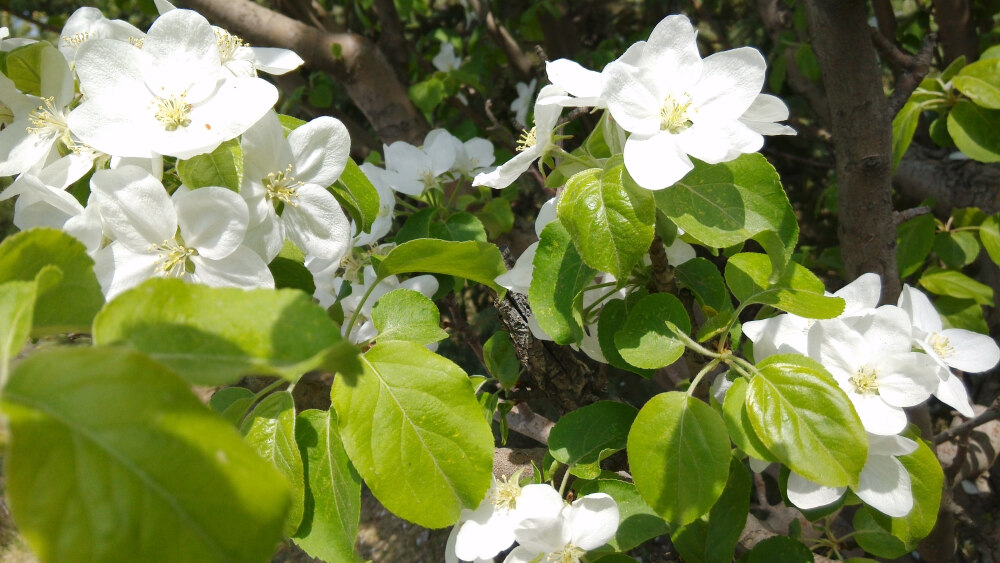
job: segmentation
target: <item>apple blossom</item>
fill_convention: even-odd
[[[447,72],[458,69],[461,65],[461,58],[456,55],[455,48],[453,44],[448,41],[441,41],[439,53],[433,57],[432,62],[433,66],[438,70],[443,72]]]
[[[105,38],[139,45],[145,36],[143,32],[128,22],[121,20],[113,20],[106,18],[99,9],[91,7],[80,7],[66,21],[62,29],[58,47],[60,51],[71,64],[75,62],[78,51],[81,45],[90,40]]]
[[[397,192],[414,197],[419,196],[437,183],[437,178],[452,169],[462,142],[444,130],[436,129],[428,133],[422,146],[418,147],[402,141],[396,141],[384,147],[385,166],[387,171],[386,178],[390,186]]]
[[[515,120],[517,124],[522,125],[526,124],[527,115],[535,89],[537,86],[537,79],[533,77],[529,83],[518,82],[515,86],[518,95],[511,103],[510,107],[515,115]]]
[[[504,563],[527,563],[537,560],[541,555],[543,561],[557,561],[561,563],[578,563],[586,553],[603,545],[613,538],[618,529],[620,513],[616,501],[605,493],[593,493],[585,496],[564,507],[557,517],[530,518],[522,522],[513,533],[519,545],[505,558]]]

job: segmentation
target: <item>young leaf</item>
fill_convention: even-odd
[[[983,221],[979,232],[981,241],[992,261],[996,264],[1000,264],[1000,214],[995,214],[988,217]]]
[[[578,343],[584,334],[576,306],[578,294],[591,284],[597,272],[583,261],[572,242],[570,235],[560,222],[552,222],[546,226],[542,232],[533,263],[534,267],[529,294],[529,302],[541,328],[558,344]]]
[[[935,234],[933,249],[937,255],[948,268],[960,269],[973,262],[979,254],[980,247],[974,235],[966,230],[956,232],[944,232]]]
[[[642,298],[630,312],[623,328],[614,335],[615,346],[623,359],[630,364],[640,368],[655,369],[669,365],[681,357],[685,349],[685,344],[675,336],[674,332],[665,322],[670,322],[686,334],[691,331],[691,323],[683,304],[673,294],[657,293]]]
[[[738,448],[745,453],[757,459],[769,461],[775,461],[774,457],[757,435],[748,416],[745,406],[748,386],[747,379],[740,377],[735,380],[727,391],[723,405],[723,417],[731,439]]]
[[[798,238],[798,224],[792,208],[782,187],[777,173],[761,154],[754,152],[725,163],[712,165],[696,162],[693,170],[672,188],[654,192],[657,207],[689,235],[708,246],[719,248],[730,247],[751,238],[760,239],[774,265],[773,270],[779,274],[790,259]],[[760,236],[771,231],[771,236]]]
[[[624,279],[647,250],[653,239],[655,219],[655,203],[651,192],[637,186],[628,176],[620,157],[609,160],[606,169],[594,168],[576,174],[569,179],[557,205],[557,214],[560,221],[570,234],[576,248],[585,262],[594,269],[611,273],[618,279]]]
[[[432,236],[445,240],[458,241],[476,241],[487,242],[487,237],[485,228],[476,216],[470,213],[462,212],[452,214],[445,222],[435,222],[430,225],[430,229]]]
[[[331,189],[332,193],[354,220],[361,232],[370,233],[372,225],[378,214],[380,206],[379,194],[368,178],[352,158],[348,158],[343,172]]]
[[[0,245],[0,283],[16,280],[33,281],[41,270],[51,265],[60,269],[62,276],[57,284],[49,286],[38,293],[32,321],[32,336],[38,336],[69,332],[90,332],[90,326],[95,316],[104,303],[104,297],[93,270],[93,260],[87,255],[86,248],[75,238],[59,230],[38,227],[6,237]]]
[[[11,426],[4,474],[12,513],[41,561],[113,560],[214,562],[219,560],[268,562],[281,534],[290,499],[289,487],[282,476],[254,453],[233,428],[205,407],[190,391],[187,384],[162,365],[134,352],[119,349],[61,348],[36,354],[14,369],[3,396],[2,409]],[[44,491],[38,488],[39,479],[45,479]]]
[[[918,271],[923,264],[932,249],[935,235],[935,221],[933,215],[927,214],[913,218],[902,223],[897,227],[897,266],[901,277],[907,277]]]
[[[746,556],[746,563],[811,563],[815,560],[812,552],[801,542],[786,536],[775,536],[764,540],[757,544]]]
[[[489,372],[500,384],[503,389],[510,390],[517,383],[521,369],[521,363],[517,356],[508,332],[500,331],[489,338],[483,346],[484,361]]]
[[[627,323],[629,307],[627,303],[631,302],[632,296],[630,296],[628,301],[617,299],[608,301],[602,309],[598,321],[598,338],[602,353],[609,364],[617,368],[633,372],[646,378],[652,377],[654,370],[642,369],[631,365],[622,358],[615,344],[615,336]]]
[[[38,41],[14,49],[8,52],[6,58],[6,75],[18,89],[26,94],[42,97],[41,89],[43,80],[43,67],[47,67],[51,64],[65,63],[65,57],[61,62],[58,58],[62,54],[52,45],[45,41]],[[53,71],[47,68],[46,74]]]
[[[222,414],[230,407],[240,401],[247,400],[252,400],[255,396],[253,392],[248,389],[241,387],[228,387],[216,391],[209,400],[209,405],[212,410],[217,413]],[[249,406],[248,402],[245,406]]]
[[[291,393],[287,391],[277,391],[264,398],[243,422],[240,428],[245,440],[257,453],[263,459],[270,462],[287,480],[292,486],[292,503],[285,524],[284,533],[287,537],[298,529],[302,519],[305,490],[303,462],[295,438],[295,405]]]
[[[636,408],[623,403],[609,401],[601,401],[580,408],[567,414],[558,420],[550,433],[548,447],[553,458],[571,467],[580,466],[588,466],[586,474],[578,475],[584,478],[595,478],[600,475],[599,462],[616,452],[625,448],[630,427],[638,412]]]
[[[194,189],[209,186],[215,186],[224,187],[236,192],[240,191],[242,184],[244,167],[242,148],[238,139],[230,139],[219,145],[216,149],[209,153],[197,155],[189,159],[178,161],[176,167],[177,172],[181,180],[187,187]]]
[[[464,371],[452,362],[415,343],[400,341],[378,343],[362,357],[363,372],[356,376],[336,375],[331,397],[339,419],[339,429],[345,448],[358,471],[383,505],[397,515],[426,527],[443,527],[456,522],[462,508],[475,508],[483,498],[490,484],[493,455],[493,437]]]
[[[948,130],[958,149],[973,159],[982,162],[993,162],[1000,161],[1000,110],[988,109],[978,106],[969,100],[959,100],[948,115]]]
[[[750,381],[745,407],[754,431],[774,457],[802,476],[826,486],[837,487],[857,484],[858,477],[867,457],[867,438],[860,420],[849,399],[823,367],[809,358],[791,354],[771,356],[758,364],[759,373]]]
[[[742,306],[752,303],[766,304],[797,315],[809,318],[834,318],[842,313],[845,305],[842,298],[825,296],[822,282],[806,268],[794,262],[790,262],[784,274],[776,285],[768,282],[772,274],[771,263],[764,255],[756,253],[741,253],[731,257],[725,266],[725,279],[734,295],[740,300]]]
[[[618,504],[620,522],[616,534],[608,543],[606,547],[599,547],[595,552],[601,552],[611,549],[621,552],[628,551],[637,547],[648,540],[667,533],[668,529],[666,524],[640,496],[634,484],[614,479],[600,479],[587,482],[577,490],[579,496],[595,493],[609,494]]]
[[[378,332],[378,341],[403,340],[425,345],[447,338],[448,334],[440,326],[440,313],[433,301],[416,291],[407,289],[397,289],[383,295],[376,303],[372,311],[372,319]]]
[[[643,406],[633,424],[627,442],[630,466],[636,487],[646,502],[665,520],[681,525],[689,523],[710,510],[722,493],[729,474],[730,448],[725,426],[720,416],[704,402],[679,392],[667,392],[655,396]]]
[[[732,310],[732,304],[722,275],[717,267],[706,259],[698,257],[683,263],[674,268],[674,273],[677,280],[682,286],[690,289],[701,307],[712,312],[718,312]]]
[[[191,383],[213,385],[228,383],[247,373],[280,375],[295,381],[305,372],[322,367],[333,370],[357,369],[357,349],[341,337],[339,329],[309,296],[297,290],[245,290],[233,288],[215,288],[186,283],[176,279],[152,279],[122,294],[104,308],[95,320],[93,333],[95,345],[126,344],[169,366]]]
[[[891,559],[898,558],[913,550],[906,546],[904,542],[892,534],[887,527],[890,525],[889,518],[868,506],[862,506],[855,514],[852,520],[856,533],[855,538],[859,545],[867,552],[880,557]]]
[[[903,541],[909,551],[915,549],[919,541],[930,534],[936,522],[942,496],[942,487],[944,476],[942,468],[933,450],[920,437],[919,433],[911,426],[905,434],[909,438],[917,442],[919,448],[910,454],[898,458],[910,475],[912,493],[914,500],[913,509],[906,516],[899,518],[892,518],[889,527],[893,536]]]
[[[401,244],[390,251],[378,266],[377,271],[380,279],[396,274],[417,272],[450,275],[471,280],[488,286],[502,296],[507,290],[493,282],[495,278],[507,271],[501,254],[495,245],[479,241],[454,242],[435,239],[416,239]]]
[[[986,108],[996,110],[1000,109],[1000,59],[993,58],[974,62],[964,67],[952,80],[952,85],[963,94],[971,99],[976,105]]]
[[[977,281],[957,271],[951,270],[926,271],[917,282],[928,291],[937,295],[949,296],[962,299],[971,299],[980,305],[993,306],[994,302],[993,290],[988,286]]]
[[[354,550],[360,516],[361,494],[361,478],[350,462],[337,430],[337,419],[335,411],[322,411],[310,409],[299,414],[296,423],[296,439],[304,465],[306,478],[305,499],[305,510],[301,525],[292,540],[309,555],[326,561],[351,562],[360,560]]]
[[[729,476],[724,490],[718,501],[711,508],[706,519],[698,519],[685,526],[673,531],[670,535],[675,546],[686,561],[693,563],[712,563],[720,561],[732,561],[736,546],[746,523],[749,511],[752,481],[751,475],[740,460],[731,460]]]
[[[0,385],[7,380],[11,363],[24,346],[30,333],[37,288],[36,281],[9,281],[0,285]]]

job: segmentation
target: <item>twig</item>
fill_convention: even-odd
[[[958,436],[968,432],[977,427],[991,421],[1000,419],[1000,396],[992,402],[988,408],[979,415],[967,421],[935,435],[933,441],[935,445],[951,440]]]
[[[915,55],[908,54],[899,49],[895,44],[878,30],[872,30],[871,35],[875,47],[893,69],[895,77],[895,87],[889,99],[889,110],[893,116],[899,111],[913,92],[928,73],[933,59],[936,43],[936,37],[933,33],[926,36],[920,51]]]
[[[922,215],[930,214],[932,211],[930,207],[926,206],[919,206],[911,208],[893,212],[893,223],[897,226],[909,220]]]
[[[669,293],[674,291],[673,269],[668,264],[665,250],[662,239],[656,233],[649,249],[649,253],[651,260],[651,266],[652,274],[649,286],[650,292],[661,293]]]

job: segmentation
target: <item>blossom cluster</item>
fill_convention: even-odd
[[[526,563],[539,560],[578,563],[586,553],[603,545],[613,538],[618,529],[620,514],[617,504],[613,498],[603,493],[592,493],[567,503],[553,487],[547,484],[519,485],[519,472],[509,478],[494,479],[483,501],[475,510],[463,510],[459,522],[453,527],[446,549],[446,561],[450,563],[460,560],[479,563],[492,562],[495,556],[517,542],[518,546],[506,556],[503,563]]]
[[[990,336],[956,328],[944,328],[941,318],[926,295],[913,287],[905,286],[896,305],[878,306],[881,290],[880,277],[869,273],[860,277],[832,295],[844,299],[845,309],[837,318],[822,320],[807,319],[788,313],[743,324],[743,332],[753,343],[754,358],[758,361],[776,354],[794,353],[811,357],[827,369],[851,401],[868,435],[869,455],[855,492],[865,502],[891,516],[903,516],[912,509],[913,499],[909,474],[895,457],[912,453],[917,447],[916,442],[899,435],[908,426],[904,408],[918,405],[933,395],[965,416],[973,416],[972,406],[962,381],[952,370],[974,373],[989,370],[1000,361],[1000,348]],[[792,471],[787,484],[788,499],[801,508],[814,508],[832,503],[843,495],[847,488],[821,487]]]

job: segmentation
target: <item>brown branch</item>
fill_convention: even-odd
[[[387,142],[402,140],[419,145],[429,129],[426,121],[409,99],[407,90],[399,81],[384,56],[372,42],[355,33],[328,33],[247,0],[183,0],[184,5],[197,10],[216,23],[238,34],[254,44],[276,46],[293,50],[301,56],[311,68],[328,72],[343,83],[350,97],[370,122],[381,139]]]
[[[972,62],[978,58],[978,40],[971,16],[970,4],[968,0],[933,0],[934,13],[943,50],[943,65],[947,65],[960,56],[965,56],[968,62]]]
[[[1000,184],[1000,165],[980,163],[972,160],[952,160],[947,157],[950,150],[928,149],[915,143],[910,147],[897,168],[893,181],[900,192],[916,200],[933,199],[935,212],[942,216],[948,215],[954,207],[978,207],[989,215],[1000,211],[1000,192],[995,187]]]
[[[520,47],[504,26],[497,21],[492,12],[486,4],[480,0],[469,0],[469,4],[481,22],[485,24],[488,32],[497,44],[503,50],[518,78],[524,81],[530,80],[534,75],[532,62]]]
[[[882,73],[876,57],[867,20],[867,4],[861,0],[807,0],[804,5],[813,46],[817,55],[830,109],[831,125],[837,169],[839,219],[838,235],[848,278],[853,279],[866,272],[879,273],[883,281],[882,302],[895,303],[900,290],[896,261],[896,231],[892,222],[891,175],[891,118],[882,85]]]
[[[375,6],[380,26],[380,34],[378,40],[378,45],[388,57],[399,78],[405,78],[408,64],[408,47],[404,32],[403,26],[393,0],[375,0]]]
[[[977,427],[994,420],[1000,419],[1000,398],[996,398],[987,409],[975,417],[940,433],[934,436],[933,444],[940,444],[962,435],[966,435]]]
[[[888,40],[894,45],[896,44],[895,38],[897,23],[891,0],[873,0],[872,3],[878,30],[882,36]]]
[[[893,222],[896,227],[909,220],[919,216],[929,214],[931,213],[931,209],[926,206],[919,206],[900,211],[893,211]]]
[[[895,80],[895,87],[888,102],[890,114],[895,116],[930,70],[935,50],[936,38],[935,34],[930,34],[925,37],[921,51],[915,55],[910,55],[904,52],[877,30],[872,30],[871,34],[874,45],[893,69]]]

